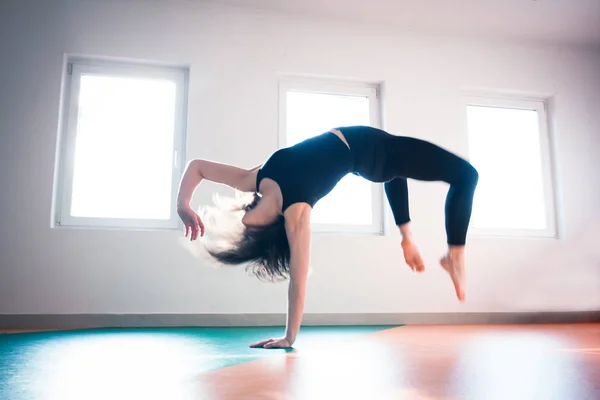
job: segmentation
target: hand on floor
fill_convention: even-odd
[[[425,267],[422,259],[418,249],[411,240],[403,240],[401,245],[402,247],[405,260],[408,265],[412,270],[420,273],[424,271]]]
[[[267,349],[272,348],[291,348],[292,345],[288,339],[284,338],[277,338],[273,339],[269,339],[257,342],[250,345],[251,348],[263,348]]]

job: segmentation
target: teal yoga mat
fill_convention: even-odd
[[[146,379],[168,379],[169,375],[193,377],[206,372],[242,363],[279,355],[292,350],[276,349],[249,349],[249,343],[272,337],[279,337],[284,332],[283,327],[238,327],[200,328],[127,328],[95,329],[4,334],[0,334],[0,400],[32,400],[52,398],[46,396],[59,381],[62,388],[66,381],[79,385],[96,385],[105,378],[113,384],[120,379],[137,376]],[[386,326],[363,326],[337,327],[303,327],[294,346],[298,351],[304,348],[327,348],[327,343],[336,343],[392,327]]]

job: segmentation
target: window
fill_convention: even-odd
[[[183,169],[187,71],[175,68],[73,59],[67,65],[58,178],[55,194],[56,225],[71,226],[134,228],[177,228],[179,224],[174,208],[179,180]]]
[[[293,145],[305,139],[328,131],[336,126],[361,125],[379,126],[379,104],[376,87],[367,85],[326,83],[315,81],[282,81],[280,85],[280,146],[284,147]],[[378,234],[382,232],[382,186],[350,174],[343,178],[331,192],[317,203],[313,211],[311,220],[314,231],[329,232],[362,233]]]
[[[466,106],[469,158],[473,165],[479,170],[480,178],[474,200],[471,227],[473,233],[497,235],[541,236],[552,237],[556,235],[549,139],[544,101],[534,101],[482,98],[470,98]]]

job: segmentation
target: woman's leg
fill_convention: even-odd
[[[464,277],[465,252],[466,238],[471,215],[474,194],[478,180],[478,173],[469,163],[463,167],[463,171],[459,173],[461,177],[448,183],[450,184],[446,198],[445,211],[445,222],[447,234],[448,250],[439,262],[449,274],[453,282],[457,296],[462,302],[465,298]]]
[[[475,168],[466,160],[436,145],[419,139],[397,136],[390,136],[386,149],[386,169],[399,177],[425,181],[443,181],[450,185],[447,194],[445,204],[445,227],[447,236],[448,252],[441,260],[441,264],[451,277],[458,297],[462,302],[464,298],[464,251],[475,191],[478,181],[478,174]],[[402,179],[395,178],[387,183],[386,192],[397,223],[409,220],[408,207],[408,199],[405,183]]]
[[[425,268],[422,258],[413,240],[410,225],[410,221],[408,187],[406,178],[402,177],[398,177],[384,183],[384,187],[388,201],[390,205],[396,225],[399,228],[402,239],[401,245],[403,250],[403,254],[406,262],[413,271],[423,272]]]

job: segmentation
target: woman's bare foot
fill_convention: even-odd
[[[464,253],[464,248],[451,248],[445,256],[440,261],[441,266],[447,271],[451,278],[459,301],[463,302],[465,298]]]
[[[403,251],[404,257],[406,262],[412,270],[420,273],[424,271],[425,267],[422,259],[418,249],[410,239],[404,239],[401,244]]]

